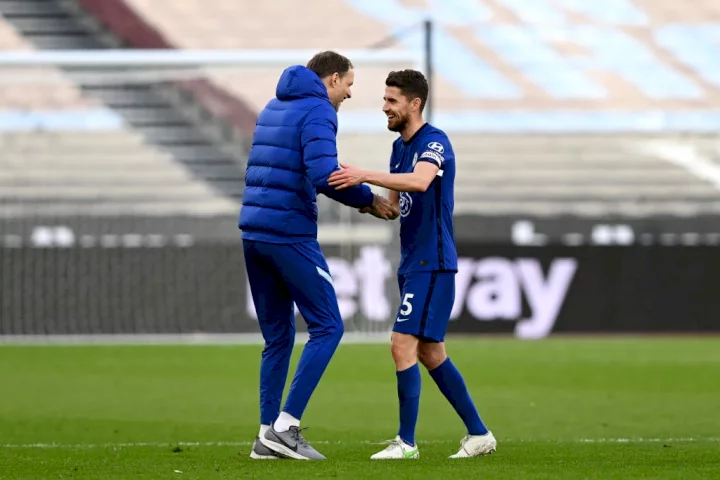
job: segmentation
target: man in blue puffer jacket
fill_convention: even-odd
[[[353,66],[348,59],[334,52],[321,52],[311,59],[307,66],[291,66],[282,73],[276,89],[276,95],[259,114],[246,170],[246,183],[239,223],[242,235],[246,267],[252,295],[265,345],[262,355],[260,377],[261,428],[251,454],[251,458],[325,459],[300,434],[300,419],[343,334],[343,324],[327,263],[317,241],[317,192],[321,193],[341,203],[385,219],[395,219],[399,213],[387,200],[372,193],[366,184],[338,191],[328,185],[328,176],[340,169],[336,149],[337,111],[344,100],[350,98],[354,75]],[[310,338],[304,349],[282,413],[280,407],[295,336],[293,300],[307,323]]]

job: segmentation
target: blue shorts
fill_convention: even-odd
[[[413,335],[424,341],[433,342],[443,342],[453,306],[455,294],[455,272],[449,271],[437,271],[433,272],[415,272],[397,276],[400,292],[400,304],[393,328],[394,332]]]

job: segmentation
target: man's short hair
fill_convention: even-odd
[[[325,51],[317,54],[307,63],[306,67],[314,72],[322,79],[334,74],[337,73],[342,77],[347,74],[350,69],[354,68],[350,60],[344,56],[332,51]]]
[[[424,75],[420,71],[409,69],[390,72],[385,83],[387,87],[395,87],[399,89],[403,95],[411,101],[416,98],[419,98],[421,102],[420,107],[420,112],[422,112],[427,101],[429,90],[429,85]]]

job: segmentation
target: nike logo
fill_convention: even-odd
[[[297,440],[291,438],[287,438],[289,431],[281,433],[273,431],[276,441],[278,441],[294,451],[297,451],[298,447],[298,443]]]
[[[410,318],[399,318],[399,316],[396,320],[397,323],[400,323],[410,320]]]

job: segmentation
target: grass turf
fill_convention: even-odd
[[[450,355],[465,376],[483,418],[498,438],[498,451],[492,456],[466,460],[448,460],[464,433],[462,424],[425,371],[417,437],[422,457],[416,461],[377,462],[367,458],[383,446],[372,444],[395,436],[397,421],[395,375],[387,345],[341,345],[303,418],[307,439],[329,458],[326,462],[252,461],[247,457],[258,428],[258,346],[0,346],[0,479],[49,478],[137,479],[242,478],[424,478],[621,479],[720,478],[720,338],[705,338],[554,338],[533,343],[509,339],[449,340]]]

